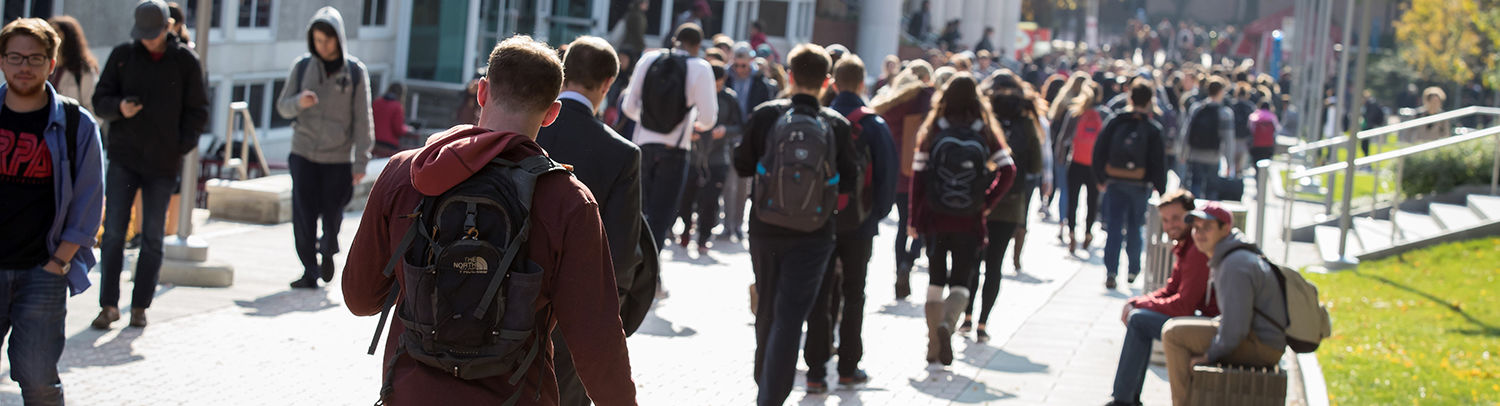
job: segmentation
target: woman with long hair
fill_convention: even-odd
[[[1045,105],[1031,87],[1012,72],[1002,69],[980,84],[983,94],[988,101],[994,116],[1004,131],[1006,143],[1010,148],[1017,172],[1014,182],[1004,196],[985,218],[988,242],[983,255],[984,266],[982,290],[980,290],[980,273],[976,271],[971,275],[969,289],[979,295],[971,295],[960,331],[965,333],[971,325],[976,296],[984,297],[976,330],[976,341],[985,343],[989,339],[986,324],[999,293],[1002,277],[1002,263],[1011,239],[1016,239],[1013,264],[1018,273],[1021,269],[1020,258],[1032,194],[1043,178],[1045,134],[1041,125],[1041,115],[1046,111]]]
[[[1091,80],[1072,102],[1072,106],[1065,117],[1062,127],[1061,139],[1055,156],[1067,164],[1066,209],[1062,217],[1070,254],[1074,252],[1078,245],[1076,241],[1076,214],[1079,202],[1080,188],[1087,194],[1083,249],[1087,250],[1092,243],[1092,229],[1097,217],[1100,191],[1092,173],[1092,159],[1094,144],[1108,114],[1100,105],[1103,100],[1098,84]]]
[[[92,100],[99,70],[97,61],[89,50],[86,37],[78,21],[72,17],[64,15],[49,19],[49,23],[60,35],[62,40],[58,51],[57,66],[50,80],[59,94],[75,99],[88,110],[93,111]]]
[[[1048,99],[1049,103],[1045,118],[1049,125],[1047,134],[1050,145],[1055,147],[1061,145],[1061,129],[1068,110],[1072,102],[1090,80],[1088,74],[1082,71],[1075,71],[1061,87],[1055,98]],[[1066,193],[1056,193],[1061,187],[1053,187],[1044,197],[1042,203],[1043,209],[1051,206],[1056,200],[1059,213],[1064,211],[1068,204],[1068,197]],[[1053,181],[1055,186],[1066,186],[1067,166],[1062,156],[1054,156],[1053,164],[1051,168]],[[1060,231],[1058,235],[1059,242],[1063,242],[1063,235]]]
[[[1001,127],[992,113],[988,102],[979,96],[977,84],[970,74],[962,72],[955,75],[933,100],[933,107],[923,123],[917,139],[917,153],[912,165],[915,173],[912,179],[910,198],[912,224],[905,231],[914,238],[919,232],[927,237],[930,263],[925,307],[929,344],[926,358],[930,364],[952,365],[952,333],[969,302],[971,273],[977,272],[986,234],[985,215],[995,206],[1010,187],[1017,173]],[[989,181],[979,202],[971,189],[967,192],[953,186],[952,179],[966,176],[978,176]],[[989,154],[982,164],[960,158],[976,149]],[[947,176],[939,174],[939,167],[948,170],[963,168],[975,172]]]
[[[898,216],[898,230],[905,230],[910,223],[909,197],[911,180],[913,176],[912,166],[921,125],[930,111],[936,88],[931,85],[933,73],[931,65],[921,60],[913,60],[869,103],[873,110],[885,120],[891,131],[900,164],[896,188],[896,208]],[[898,232],[895,238],[895,258],[897,278],[894,287],[896,298],[904,301],[911,293],[910,275],[916,259],[920,257],[924,244],[920,236],[909,239],[905,232]]]

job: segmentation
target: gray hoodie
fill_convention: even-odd
[[[334,164],[352,163],[352,174],[363,174],[370,157],[374,137],[372,120],[369,77],[363,64],[347,53],[347,39],[342,18],[337,10],[331,7],[323,7],[316,12],[307,29],[309,53],[293,64],[284,88],[277,99],[276,108],[281,117],[295,120],[292,153],[315,163]],[[313,25],[321,22],[330,25],[337,34],[344,61],[343,68],[329,76],[322,60],[318,58],[312,41]],[[318,103],[308,108],[301,108],[298,102],[299,94],[304,90],[311,90],[318,95]],[[298,85],[299,67],[302,71]]]
[[[1253,244],[1246,242],[1241,232],[1235,231],[1214,246],[1214,254],[1209,261],[1210,271],[1210,297],[1215,298],[1221,312],[1218,332],[1207,352],[1208,362],[1216,362],[1233,352],[1247,335],[1254,332],[1261,343],[1275,349],[1283,349],[1286,344],[1285,333],[1274,324],[1255,314],[1256,309],[1272,318],[1281,325],[1288,325],[1284,296],[1277,278],[1267,262],[1261,260],[1258,248]]]

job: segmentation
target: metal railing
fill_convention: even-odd
[[[1331,163],[1311,168],[1297,167],[1287,177],[1284,196],[1283,241],[1287,246],[1287,256],[1291,240],[1291,214],[1295,197],[1295,188],[1302,180],[1319,176],[1332,176],[1339,172],[1351,173],[1353,169],[1372,166],[1387,161],[1395,161],[1394,180],[1394,190],[1389,208],[1391,228],[1390,243],[1394,245],[1403,240],[1396,214],[1403,201],[1402,179],[1404,175],[1405,159],[1413,155],[1482,139],[1496,137],[1492,166],[1490,194],[1495,195],[1500,193],[1500,136],[1500,124],[1484,129],[1451,136],[1441,139],[1404,147],[1391,151],[1385,151],[1359,158],[1352,153],[1347,154],[1344,161]],[[1362,140],[1416,128],[1426,125],[1478,115],[1500,116],[1500,108],[1471,106],[1402,123],[1361,131],[1355,134],[1356,140]],[[1352,176],[1346,176],[1344,193],[1341,197],[1339,258],[1347,261],[1347,239],[1352,227],[1353,212],[1350,208],[1352,203]],[[1288,150],[1288,165],[1294,156],[1337,146],[1348,146],[1351,141],[1348,136],[1339,136],[1312,143],[1296,146]],[[1380,209],[1379,180],[1382,174],[1376,170],[1375,177],[1376,186],[1369,215],[1373,218]]]

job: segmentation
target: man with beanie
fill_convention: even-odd
[[[356,58],[347,54],[344,24],[339,12],[331,7],[323,7],[314,14],[307,31],[309,53],[294,63],[285,86],[276,101],[276,109],[282,117],[295,120],[293,141],[288,163],[293,183],[292,193],[294,246],[303,267],[301,278],[291,283],[291,288],[316,288],[320,277],[325,283],[332,280],[335,268],[333,255],[339,251],[338,237],[344,208],[352,197],[353,187],[363,179],[374,139],[369,80],[365,66]],[[317,223],[322,220],[322,237],[318,236]]]
[[[143,328],[147,323],[145,312],[154,297],[163,255],[162,243],[168,202],[177,185],[183,155],[197,147],[199,137],[209,122],[209,103],[205,89],[202,66],[196,54],[182,45],[168,29],[169,18],[166,4],[158,0],[142,0],[134,9],[135,24],[130,33],[132,41],[116,46],[103,67],[93,100],[97,116],[110,123],[107,150],[110,159],[107,172],[105,220],[100,263],[101,272],[100,313],[91,325],[97,329],[108,329],[111,323],[119,319],[119,289],[125,239],[134,197],[140,192],[142,204],[141,248],[136,262],[130,326]]]

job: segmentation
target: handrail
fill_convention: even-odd
[[[1480,106],[1470,106],[1396,124],[1360,131],[1356,135],[1358,140],[1362,140],[1418,127],[1425,125],[1478,114],[1500,116],[1500,108]],[[1349,139],[1345,134],[1292,147],[1288,149],[1288,153],[1294,154],[1336,146],[1343,146]]]
[[[1411,155],[1457,144],[1500,134],[1500,126],[1496,126],[1458,136],[1454,136],[1417,145],[1355,159],[1353,164],[1357,167],[1364,166],[1379,162],[1406,157]],[[1332,173],[1347,168],[1347,162],[1339,162],[1313,168],[1297,170],[1289,178],[1295,180]]]

